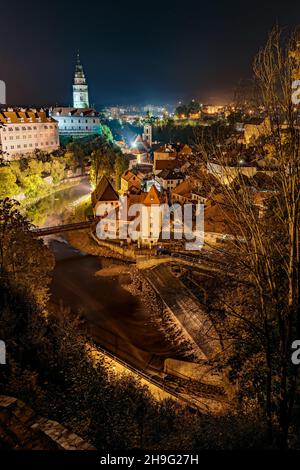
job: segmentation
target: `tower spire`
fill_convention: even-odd
[[[73,108],[89,108],[89,103],[88,88],[82,66],[80,61],[79,48],[77,51],[77,59],[75,69],[74,81],[73,86]]]

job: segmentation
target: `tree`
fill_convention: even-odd
[[[126,170],[128,167],[128,163],[125,156],[122,154],[121,154],[117,156],[114,165],[114,171],[116,179],[116,186],[118,190],[120,187],[120,180],[122,175]]]
[[[103,175],[110,177],[114,171],[114,167],[117,157],[119,157],[119,162],[116,167],[119,172],[120,168],[121,159],[123,162],[123,156],[118,147],[112,143],[107,141],[103,136],[97,138],[91,142],[91,153],[90,157],[91,167],[90,177],[93,184],[96,186]]]
[[[9,167],[3,166],[1,167],[0,168],[0,199],[4,199],[4,198],[13,196],[18,194],[20,191],[16,183],[16,177]]]
[[[278,447],[287,448],[295,414],[295,404],[299,404],[299,367],[291,363],[291,347],[294,339],[300,338],[299,245],[300,159],[300,133],[298,111],[292,103],[292,81],[298,66],[298,77],[300,70],[292,51],[297,49],[297,38],[294,34],[284,42],[281,33],[276,27],[271,33],[265,46],[256,57],[254,67],[257,88],[259,92],[259,104],[264,110],[264,115],[270,119],[271,130],[264,140],[255,142],[255,154],[264,154],[266,145],[272,149],[272,156],[277,162],[276,175],[273,179],[273,191],[265,201],[263,210],[254,203],[260,187],[247,184],[240,168],[234,185],[222,185],[223,202],[215,201],[225,211],[229,209],[234,216],[230,221],[230,227],[238,236],[222,248],[222,255],[226,260],[227,269],[235,274],[236,284],[228,280],[226,295],[222,296],[217,307],[221,312],[219,329],[224,347],[225,369],[231,378],[239,387],[240,394],[247,389],[247,397],[258,404],[266,419],[271,443],[275,441]],[[242,158],[245,150],[235,141],[222,141],[215,138],[198,146],[198,159],[199,167],[211,160],[222,168],[224,174],[230,176],[228,163],[233,157]]]
[[[50,173],[53,179],[54,184],[58,184],[64,177],[65,175],[65,165],[64,161],[60,158],[52,158],[50,166]]]
[[[103,135],[109,142],[113,142],[113,136],[111,130],[107,125],[103,124],[102,125],[102,131]]]
[[[49,274],[53,267],[53,259],[48,249],[44,246],[42,241],[35,238],[30,230],[30,224],[19,212],[19,204],[7,198],[0,201],[0,275],[2,283],[12,287],[15,291],[26,292],[27,296],[35,300],[40,306],[45,307],[47,299],[47,287],[50,281]]]

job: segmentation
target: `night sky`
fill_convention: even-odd
[[[34,0],[14,0],[10,2],[1,2],[0,78],[7,83],[7,100],[9,104],[39,105],[72,104],[72,80],[78,47],[88,83],[91,103],[97,106],[108,104],[125,104],[172,103],[193,98],[212,103],[229,101],[238,82],[251,76],[251,66],[253,57],[266,38],[268,32],[275,23],[290,28],[300,25],[300,1],[254,0],[243,1],[187,0],[134,1],[108,0],[49,0],[45,2]]]

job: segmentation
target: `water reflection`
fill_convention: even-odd
[[[162,370],[164,359],[168,357],[180,357],[172,341],[167,339],[149,319],[148,313],[144,311],[138,299],[127,291],[124,287],[128,280],[124,274],[116,275],[109,277],[96,277],[96,272],[110,263],[107,259],[84,254],[68,244],[61,236],[47,237],[47,242],[54,254],[56,261],[51,288],[51,303],[58,308],[62,305],[85,317],[89,326],[89,332],[95,341],[124,360],[141,369],[156,370]],[[73,188],[62,191],[44,199],[29,210],[29,215],[35,223],[41,226],[48,226],[62,223],[66,212],[72,210],[72,204],[90,192],[89,184],[81,184]]]

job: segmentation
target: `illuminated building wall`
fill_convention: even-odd
[[[37,149],[47,152],[55,151],[59,146],[58,123],[52,118],[48,116],[45,111],[38,111],[33,109],[27,110],[11,109],[0,113],[0,123],[4,124],[0,129],[0,141],[4,159],[8,160],[20,157],[26,154],[31,154]]]
[[[78,52],[77,59],[77,63],[76,63],[74,80],[73,89],[73,108],[89,108],[89,103],[88,88],[82,66],[80,62],[79,54]]]
[[[54,108],[51,113],[54,119],[58,121],[59,130],[59,134],[64,136],[81,137],[90,135],[101,134],[102,130],[99,114],[92,108],[83,109],[73,108],[63,108]]]

